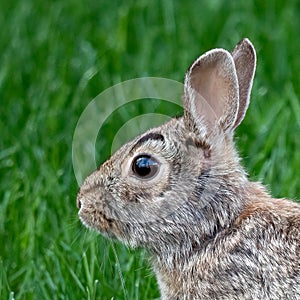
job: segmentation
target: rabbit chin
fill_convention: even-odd
[[[95,222],[91,221],[89,217],[84,218],[86,217],[83,213],[79,212],[78,214],[80,220],[84,226],[93,231],[95,231],[100,234],[104,237],[110,239],[116,240],[131,248],[136,248],[140,246],[140,244],[135,241],[131,240],[129,240],[126,236],[122,235],[119,231],[117,232],[114,231],[110,228],[104,227],[106,226],[101,226],[101,224],[99,220]]]
[[[128,247],[132,248],[136,248],[142,246],[144,246],[146,242],[143,239],[141,240],[137,237],[140,235],[135,232],[131,234],[126,231],[126,225],[124,224],[118,223],[113,220],[106,219],[103,213],[99,213],[95,209],[92,214],[91,211],[83,206],[79,211],[78,214],[80,220],[84,226],[93,231],[95,231],[103,236],[103,237],[111,239],[120,241]],[[132,236],[137,236],[133,239]],[[140,236],[141,238],[143,235]]]
[[[123,240],[120,235],[120,233],[115,223],[111,220],[106,219],[101,213],[93,212],[95,213],[91,215],[91,213],[83,207],[82,207],[78,213],[79,218],[83,225],[88,228],[99,233],[104,236],[109,238],[116,239],[123,241]]]

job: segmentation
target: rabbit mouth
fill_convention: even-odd
[[[113,238],[117,238],[120,234],[120,232],[116,224],[113,219],[107,218],[103,212],[99,211],[92,207],[87,207],[83,205],[80,209],[78,213],[79,218],[83,225],[90,229],[95,230],[103,235],[105,235],[108,237]]]

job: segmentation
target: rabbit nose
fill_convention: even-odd
[[[77,202],[76,200],[77,204],[77,208],[80,209],[81,207],[81,199],[80,201],[79,197],[77,197]]]

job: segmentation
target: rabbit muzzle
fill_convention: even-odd
[[[104,187],[100,183],[93,185],[85,184],[81,187],[77,197],[77,206],[79,210],[78,214],[81,221],[86,227],[93,229],[110,236],[118,232],[113,218],[110,217],[109,208],[106,203],[110,201],[111,195],[105,191]]]

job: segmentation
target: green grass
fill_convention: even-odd
[[[258,66],[250,108],[244,121],[237,131],[237,144],[251,178],[261,180],[268,185],[274,196],[300,198],[299,170],[300,166],[300,141],[299,137],[300,117],[300,63],[299,48],[300,8],[299,1],[222,1],[216,0],[190,1],[129,1],[69,0],[61,1],[18,0],[14,1],[1,1],[0,18],[0,243],[0,299],[154,299],[159,297],[156,282],[143,252],[130,250],[86,230],[78,221],[75,200],[78,187],[73,173],[71,153],[72,138],[79,116],[88,103],[99,93],[114,84],[136,77],[157,76],[182,81],[185,70],[199,54],[214,47],[224,47],[230,50],[242,37],[249,37],[255,45],[258,53]],[[101,132],[103,146],[97,149],[103,158],[107,158],[114,134],[130,117],[147,111],[151,105],[144,106],[142,100],[116,112],[118,118],[109,119]],[[167,107],[153,103],[154,110],[162,113],[168,111]],[[181,110],[174,106],[170,111],[176,115]]]

